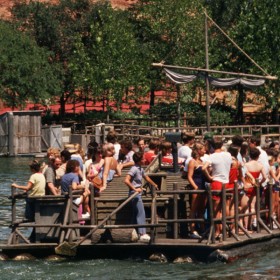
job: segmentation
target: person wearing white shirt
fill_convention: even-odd
[[[178,150],[178,157],[180,158],[184,158],[186,160],[191,157],[192,150],[191,147],[193,146],[195,138],[195,136],[194,134],[182,133],[182,140],[183,144]]]
[[[222,150],[223,143],[220,137],[215,137],[213,144],[214,149],[214,153],[210,155],[208,160],[204,164],[202,168],[208,178],[211,182],[211,190],[222,191],[222,185],[229,182],[229,175],[232,161],[232,157],[230,153]],[[212,196],[214,212],[214,218],[221,218],[221,206],[220,195],[213,194]],[[216,226],[216,237],[218,238],[221,232],[221,225]],[[211,164],[211,176],[209,173],[208,168]]]
[[[252,148],[256,148],[260,151],[260,155],[258,159],[258,162],[262,164],[264,167],[265,173],[267,179],[269,176],[269,171],[270,169],[268,156],[266,152],[261,148],[260,143],[260,138],[256,137],[257,136],[252,136],[250,139],[249,143],[249,147]],[[264,181],[262,184],[263,187],[265,187],[267,183],[267,181]],[[262,176],[261,174],[259,179],[260,181],[262,180]]]

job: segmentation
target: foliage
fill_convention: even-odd
[[[35,103],[43,103],[45,99],[49,98],[53,95],[57,94],[60,90],[58,78],[55,73],[57,69],[51,66],[49,62],[50,53],[43,48],[40,48],[33,39],[17,30],[10,24],[2,21],[0,24],[0,50],[1,54],[0,59],[0,96],[2,100],[4,100],[7,106],[24,108],[25,104],[29,100]]]
[[[57,5],[53,5],[36,1],[22,1],[16,2],[12,10],[13,18],[14,22],[24,31],[32,35],[39,46],[42,46],[53,52],[51,59],[54,66],[59,65],[60,70],[57,74],[59,75],[62,86],[62,90],[60,94],[61,113],[63,114],[64,110],[64,104],[66,103],[67,99],[71,97],[75,90],[73,83],[72,73],[69,71],[68,64],[68,58],[71,54],[73,50],[74,37],[81,32],[85,32],[86,25],[84,24],[87,17],[90,6],[90,0],[60,0]]]
[[[181,103],[181,111],[186,113],[187,121],[188,125],[195,126],[205,126],[206,122],[206,110],[205,106],[203,106],[197,103],[192,102],[190,103]],[[232,116],[235,111],[231,109],[231,110],[226,106],[222,106],[214,105],[210,111],[210,115],[212,120],[211,125],[228,125],[232,123]],[[173,117],[174,119],[176,116],[176,109],[177,111],[176,103],[160,103],[151,108],[151,113],[156,117],[169,119]]]
[[[133,28],[127,17],[127,12],[119,10],[113,10],[109,4],[100,1],[92,7],[89,24],[91,28],[87,34],[83,34],[77,37],[75,43],[75,49],[70,61],[70,68],[74,76],[76,86],[85,91],[91,90],[92,97],[96,100],[105,99],[108,105],[108,101],[116,101],[118,107],[121,105],[124,94],[128,91],[134,95],[135,99],[147,92],[147,84],[146,73],[147,63],[141,49],[140,43],[136,40]]]
[[[280,43],[279,8],[277,1],[211,0],[183,0],[179,1],[161,0],[140,0],[127,11],[115,10],[109,5],[109,1],[71,0],[60,0],[55,6],[45,2],[21,0],[16,2],[12,10],[13,22],[17,28],[13,29],[6,23],[1,23],[1,37],[0,46],[2,50],[1,65],[1,96],[13,106],[19,103],[23,105],[28,99],[38,102],[52,95],[60,99],[62,116],[64,111],[64,105],[79,89],[79,94],[85,100],[103,100],[107,107],[108,114],[113,114],[108,103],[114,101],[119,109],[127,97],[132,95],[136,101],[150,89],[151,93],[169,85],[161,70],[150,66],[154,62],[164,62],[168,64],[205,68],[204,39],[204,17],[203,12],[205,6],[214,20],[256,61],[269,73],[279,76]],[[209,21],[209,60],[211,69],[262,74],[260,70],[227,40]],[[205,107],[195,104],[190,107],[197,83],[171,89],[180,93],[178,100],[181,104],[181,108],[194,116],[193,123],[198,122],[205,125]],[[258,89],[257,93],[265,96],[268,106],[278,113],[279,81],[267,83],[265,87]],[[233,113],[226,110],[217,109],[211,106],[211,114],[218,120],[212,119],[211,123],[230,123],[233,118]],[[156,107],[150,112],[161,115],[176,114],[176,104],[170,104],[168,109]],[[242,97],[240,100],[238,108],[242,105]],[[133,114],[137,115],[137,106]],[[57,79],[61,82],[59,87]]]

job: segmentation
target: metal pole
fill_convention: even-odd
[[[205,72],[206,91],[206,123],[207,131],[210,131],[210,111],[209,100],[210,90],[208,72]],[[209,60],[208,43],[208,20],[206,16],[205,17],[205,66],[206,70],[209,70]]]

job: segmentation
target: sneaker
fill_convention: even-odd
[[[273,229],[278,229],[278,227],[274,221],[273,224]]]
[[[147,234],[143,234],[145,235],[141,235],[139,239],[141,241],[149,242],[150,240],[150,236]]]
[[[252,223],[252,226],[256,228],[257,226],[257,221],[255,217]]]
[[[198,233],[197,231],[194,231],[188,236],[192,239],[200,239],[201,237]]]
[[[85,219],[90,218],[90,214],[87,212],[84,214],[82,214],[82,218]]]
[[[79,198],[81,197],[77,198],[73,201],[75,205],[76,204],[78,207],[81,203],[81,198]]]

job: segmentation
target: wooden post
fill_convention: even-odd
[[[178,219],[178,194],[174,194],[173,197],[173,219],[176,220]],[[173,238],[176,239],[178,238],[178,222],[174,222],[173,227]],[[177,191],[178,189],[178,183],[174,183],[173,186],[173,190]]]
[[[73,223],[73,199],[72,186],[70,186],[69,189],[69,198],[70,202],[69,213],[69,224],[72,225]],[[73,233],[72,229],[70,229],[69,236],[69,242],[72,242],[73,240],[73,236],[72,232]],[[68,233],[67,234],[68,236]]]
[[[12,215],[11,217],[12,231],[9,237],[8,242],[9,246],[11,244],[15,244],[16,242],[16,227],[15,223],[16,219],[16,203],[15,194],[16,188],[12,187],[11,188],[12,205]]]
[[[151,186],[152,197],[151,210],[151,224],[156,224],[156,214],[157,216],[156,209],[157,209],[156,206],[156,196],[155,187],[153,186]],[[156,234],[156,229],[155,227],[151,227],[151,233],[150,231],[151,241],[149,242],[154,243]]]
[[[210,226],[210,230],[208,239],[207,244],[207,245],[210,244],[210,240],[213,242],[211,243],[215,243],[215,225],[213,211],[214,211],[213,207],[213,203],[212,196],[211,188],[209,185],[206,189],[208,193],[209,212]]]
[[[268,184],[269,196],[269,214],[268,221],[270,226],[269,226],[272,231],[273,229],[273,205],[272,201],[273,203],[273,198],[272,187],[273,187],[271,183]]]
[[[226,191],[225,184],[222,184],[222,227],[223,241],[227,240],[226,239],[226,233],[227,235],[226,226],[227,228],[226,219],[227,219],[226,214]]]
[[[206,113],[207,111],[206,117],[206,121],[207,131],[210,131],[210,99],[210,88],[209,77],[208,72],[205,72],[206,91]],[[205,17],[205,67],[208,71],[209,67],[209,61],[208,44],[208,19],[206,15]]]
[[[8,115],[8,151],[10,156],[13,156],[17,154],[17,151],[15,151],[14,140],[14,119],[13,112],[9,112],[7,113]]]
[[[259,183],[256,187],[256,209],[257,225],[257,231],[259,234],[260,230],[260,224],[270,235],[272,232],[266,225],[261,218],[260,213],[261,209],[260,208],[260,185]]]
[[[260,219],[260,188],[259,183],[256,187],[256,212],[257,228],[257,233],[261,232],[260,231],[260,227],[259,223]]]
[[[70,205],[72,202],[71,203],[69,196],[67,199],[65,210],[63,221],[63,226],[66,226],[68,223],[69,213],[70,209]],[[65,229],[62,229],[61,234],[60,232],[59,242],[62,243],[64,241],[65,237]]]
[[[12,224],[14,224],[16,220],[16,200],[15,198],[16,188],[14,187],[11,188],[12,204]]]
[[[238,190],[238,186],[237,182],[235,182],[234,187],[234,222],[235,232],[238,236],[239,229],[239,225],[238,227],[239,221],[239,199]]]
[[[90,185],[90,213],[91,211],[90,216],[90,221],[91,225],[94,225],[95,223],[95,206],[94,191],[94,187],[91,183]]]

